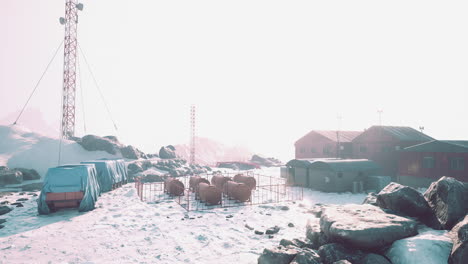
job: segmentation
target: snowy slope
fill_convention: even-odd
[[[328,203],[361,203],[365,194],[328,194],[304,189],[304,201],[295,203],[283,203],[291,208],[287,211],[280,210],[281,204],[241,207],[188,213],[174,201],[168,199],[159,203],[148,204],[140,201],[131,183],[121,188],[102,195],[97,202],[97,210],[85,213],[79,213],[74,210],[61,211],[47,216],[38,216],[35,199],[25,202],[24,208],[16,208],[6,216],[5,228],[0,229],[0,263],[78,263],[238,263],[257,263],[257,258],[264,248],[278,245],[282,238],[296,238],[305,236],[305,226],[308,218],[313,216],[304,213],[307,209],[303,204]],[[282,229],[271,240],[265,235],[255,235],[253,231],[246,228],[246,224],[263,231],[277,224]],[[11,201],[24,196],[15,195],[6,197]],[[288,227],[288,223],[293,223],[295,227]],[[232,214],[232,218],[225,217]]]
[[[215,165],[219,161],[248,161],[252,156],[254,154],[245,148],[233,146],[228,146],[226,145],[207,138],[197,137],[195,141],[196,145],[196,163],[207,165]],[[189,161],[190,151],[190,147],[187,145],[175,145],[176,150],[176,154]]]
[[[51,138],[31,131],[23,127],[17,126],[0,126],[0,166],[7,166],[11,168],[15,168],[19,167],[37,170],[43,178],[48,168],[59,165],[59,148],[61,144],[61,153],[60,164],[64,164],[79,163],[80,161],[99,158],[112,158],[117,156],[101,151],[87,151],[74,141],[64,140],[61,141],[57,138]]]

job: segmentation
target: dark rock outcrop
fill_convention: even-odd
[[[388,259],[383,256],[377,254],[371,253],[365,256],[360,263],[361,264],[392,264]]]
[[[299,252],[297,248],[291,247],[286,247],[280,246],[275,248],[269,249],[265,249],[258,259],[258,264],[289,264],[296,256]]]
[[[309,249],[305,248],[307,249],[300,249],[302,250],[298,253],[290,264],[322,264],[322,261],[320,255],[315,250]]]
[[[326,233],[321,232],[320,227],[321,226],[313,224],[309,221],[306,226],[306,236],[309,241],[311,248],[316,249],[317,249],[323,245],[327,244],[329,243],[328,239],[325,234]]]
[[[280,230],[281,229],[277,226],[273,226],[275,227],[268,228],[265,233],[268,234],[275,234],[279,232]]]
[[[341,244],[335,243],[331,243],[333,244],[328,244],[324,245],[319,248],[318,253],[320,255],[321,259],[324,264],[331,264],[341,260],[346,260],[352,263],[361,263],[361,260],[365,257],[365,253],[362,251],[348,248]]]
[[[13,169],[19,171],[23,174],[23,180],[36,180],[41,178],[37,171],[33,169],[17,168]]]
[[[21,171],[15,170],[11,170],[7,168],[6,169],[2,169],[0,172],[0,184],[17,184],[22,183],[23,179],[23,173],[22,175]]]
[[[384,209],[389,209],[398,214],[406,216],[415,217],[425,224],[436,229],[440,229],[440,225],[437,220],[435,215],[431,209],[428,203],[422,194],[413,188],[392,182],[377,194],[377,202],[378,206]]]
[[[118,143],[119,145],[119,142],[116,136],[108,135],[110,136],[104,136],[103,138],[107,139],[115,143]]]
[[[256,154],[254,155],[253,155],[250,161],[251,162],[257,164],[261,166],[269,167],[276,166],[280,166],[282,162],[274,158],[266,158]]]
[[[457,264],[468,263],[468,215],[466,215],[464,219],[455,226],[450,232],[450,234],[454,243],[451,252],[449,259],[449,264]]]
[[[376,206],[378,206],[377,199],[377,194],[373,192],[372,192],[368,194],[363,202],[363,204],[368,204]]]
[[[7,206],[0,206],[0,215],[3,215],[8,213],[13,210],[11,209],[13,208],[11,208]]]
[[[119,147],[117,143],[107,138],[105,138],[93,135],[87,135],[83,137],[81,142],[77,142],[86,150],[91,151],[104,151],[110,154],[116,155],[117,151],[118,147]]]
[[[417,222],[411,219],[387,213],[375,206],[369,205],[357,205],[349,204],[347,205],[329,207],[325,208],[320,219],[320,229],[331,242],[336,242],[345,243],[350,246],[363,249],[378,249],[389,245],[399,239],[405,238],[417,234]]]
[[[161,147],[160,151],[159,152],[159,157],[162,159],[173,159],[177,158],[177,156],[175,152],[175,148],[171,145],[169,145],[165,147]]]
[[[136,148],[130,145],[129,145],[125,147],[121,147],[120,150],[123,157],[129,159],[138,159],[144,156],[144,153],[143,153]]]
[[[458,223],[468,212],[468,190],[463,183],[453,178],[444,176],[437,181],[432,183],[423,195],[425,197],[436,216],[443,229],[450,229]]]

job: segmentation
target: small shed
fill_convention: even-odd
[[[78,206],[79,211],[87,211],[95,209],[95,204],[100,194],[100,188],[96,177],[97,173],[94,165],[86,165],[78,164],[76,165],[68,165],[51,168],[48,169],[38,201],[38,214],[49,214],[51,210],[48,203],[52,202],[67,207],[71,204]]]
[[[357,183],[364,187],[368,176],[376,175],[379,171],[380,167],[375,162],[365,159],[319,159],[317,160],[293,160],[287,163],[287,165],[292,171],[291,181],[296,185],[307,187],[322,191],[333,192],[340,192],[353,191],[353,184]]]

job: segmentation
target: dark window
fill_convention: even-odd
[[[338,178],[342,178],[343,177],[343,173],[342,172],[338,172],[337,175]]]
[[[452,158],[450,159],[451,169],[456,170],[464,170],[464,159],[462,158]]]
[[[316,149],[315,148],[311,148],[310,151],[312,153],[316,153]]]
[[[424,168],[431,169],[435,167],[435,159],[432,157],[423,157],[422,163],[422,167]]]
[[[360,146],[360,152],[363,153],[367,152],[367,147],[365,146]]]

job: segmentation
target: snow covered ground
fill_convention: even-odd
[[[148,204],[140,201],[132,184],[127,184],[121,188],[102,195],[97,202],[97,208],[92,212],[80,213],[73,209],[65,210],[46,216],[37,215],[36,197],[25,194],[14,193],[1,199],[13,202],[22,197],[32,198],[24,203],[24,207],[16,208],[11,212],[1,217],[6,219],[5,228],[0,229],[0,263],[97,263],[252,263],[256,263],[259,255],[265,247],[277,246],[282,238],[297,238],[305,236],[305,227],[308,218],[314,217],[305,213],[308,204],[323,203],[362,203],[365,194],[329,194],[308,190],[304,190],[304,202],[240,207],[188,213],[173,200],[166,200],[159,203]],[[255,235],[253,230],[246,229],[246,224],[258,230],[263,231],[270,227],[277,225],[282,229],[271,239],[266,235]],[[282,205],[287,205],[290,209],[286,211],[280,209]],[[293,223],[296,227],[288,227],[288,223]]]

